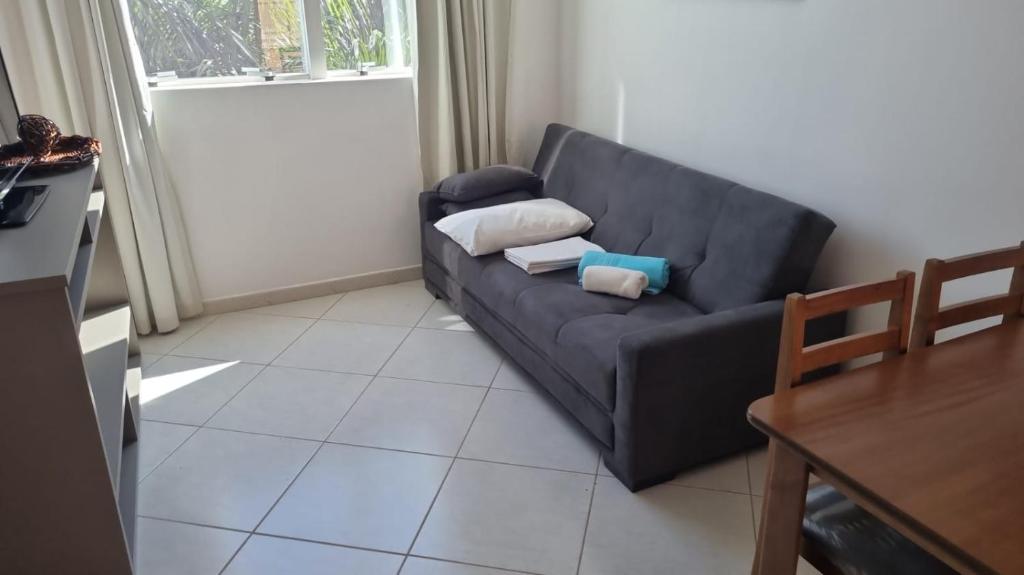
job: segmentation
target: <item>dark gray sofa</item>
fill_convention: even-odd
[[[633,491],[671,478],[684,469],[763,443],[765,438],[747,423],[745,415],[749,403],[772,392],[784,295],[804,289],[821,250],[835,226],[827,217],[795,203],[663,160],[564,125],[549,125],[533,169],[544,181],[540,196],[558,198],[588,214],[596,222],[587,238],[609,251],[665,257],[671,262],[671,281],[667,291],[635,301],[585,292],[578,287],[575,269],[531,276],[507,262],[501,253],[474,258],[432,226],[443,215],[443,201],[435,191],[420,195],[423,271],[427,290],[451,303],[464,317],[490,337],[545,388],[601,443],[606,467]],[[844,329],[840,320],[809,328],[835,335]]]

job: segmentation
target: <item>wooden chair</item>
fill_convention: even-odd
[[[950,259],[929,259],[925,264],[914,321],[910,345],[912,349],[933,345],[937,330],[1002,315],[1004,323],[1024,317],[1024,241],[1020,246],[973,254]],[[943,283],[967,277],[1012,268],[1013,272],[1008,294],[992,296],[943,307],[939,307]]]
[[[799,384],[806,373],[854,359],[880,353],[886,358],[905,353],[908,349],[915,274],[908,271],[900,271],[895,279],[834,289],[806,296],[802,294],[791,294],[786,299],[775,388],[777,394]],[[864,306],[890,302],[888,321],[884,330],[854,335],[805,347],[805,325],[807,321]]]
[[[803,375],[820,368],[879,353],[886,359],[908,351],[915,275],[908,271],[900,271],[895,279],[835,289],[810,295],[792,294],[786,299],[775,391],[782,395],[801,383]],[[788,465],[783,469],[776,469],[775,450],[782,448],[772,440],[769,445],[768,485],[784,486],[775,496],[766,494],[758,538],[766,538],[763,546],[759,545],[753,571],[755,575],[764,574],[791,573],[795,564],[771,563],[775,560],[761,556],[762,549],[773,547],[774,526],[765,524],[770,507],[803,516],[803,535],[800,554],[824,575],[841,574],[847,572],[904,572],[909,563],[921,565],[926,569],[913,572],[947,573],[938,561],[849,501],[830,486],[823,484],[807,490],[810,468],[804,463]],[[887,325],[883,330],[850,335],[836,340],[805,346],[805,324],[808,320],[868,305],[890,302]],[[815,541],[843,542],[850,535],[858,538],[852,548],[862,549],[876,537],[883,536],[889,543],[875,555],[862,552],[861,556],[835,558],[842,553]],[[794,549],[791,556],[787,551],[774,556],[784,562],[796,561]],[[808,534],[828,534],[811,540]],[[871,561],[870,568],[861,562]]]

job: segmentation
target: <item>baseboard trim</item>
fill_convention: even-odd
[[[204,315],[213,315],[296,301],[300,300],[414,280],[422,278],[422,265],[412,266],[385,270],[269,290],[219,298],[204,301]]]

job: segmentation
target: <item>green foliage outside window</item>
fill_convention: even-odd
[[[297,0],[128,0],[133,27],[147,74],[173,70],[180,77],[226,76],[243,74],[243,68],[260,68],[283,72],[300,72],[306,70],[303,60],[301,21]],[[383,0],[320,0],[321,10],[320,18],[323,28],[328,70],[358,69],[360,65],[393,66],[409,65],[410,43],[403,0],[396,0],[400,25],[398,39],[405,55],[403,62],[390,62],[385,27],[386,17]]]

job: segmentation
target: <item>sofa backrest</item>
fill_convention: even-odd
[[[533,169],[544,179],[543,196],[560,199],[588,214],[595,222],[589,238],[610,252],[666,257],[671,265],[670,292],[708,313],[783,297],[791,292],[804,290],[820,253],[836,225],[820,213],[787,200],[664,160],[588,133],[555,123],[549,126]]]

